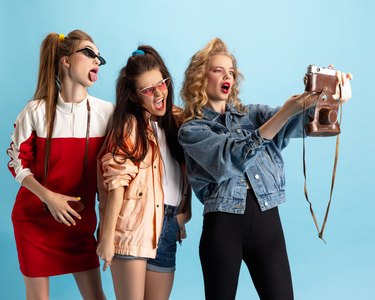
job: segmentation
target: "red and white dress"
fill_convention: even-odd
[[[97,223],[95,207],[95,202],[97,189],[96,178],[96,158],[106,135],[108,122],[113,112],[113,104],[109,102],[90,96],[79,103],[65,103],[59,95],[57,106],[53,134],[50,147],[47,188],[55,192],[71,196],[80,196],[84,202],[86,208],[80,212],[82,219],[76,221],[76,226],[67,226],[54,220],[52,216],[45,208],[41,200],[26,188],[21,186],[17,195],[12,214],[12,218],[21,271],[27,277],[42,277],[84,271],[99,267],[99,262],[96,252],[96,240],[94,236]],[[17,117],[10,147],[7,152],[11,159],[7,166],[20,184],[26,176],[33,175],[39,182],[43,182],[44,176],[44,163],[46,135],[45,116],[45,103],[34,100],[29,102]],[[88,148],[88,157],[86,171],[84,172],[84,160],[86,145],[87,123],[88,110],[87,101],[90,107],[90,130]],[[83,171],[85,175],[82,181]]]

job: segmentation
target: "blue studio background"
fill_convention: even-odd
[[[90,94],[114,102],[114,86],[119,71],[133,50],[141,43],[150,44],[160,51],[173,76],[176,89],[176,103],[180,103],[179,92],[185,69],[191,56],[212,38],[217,36],[223,39],[238,60],[239,69],[244,75],[240,96],[244,103],[262,103],[274,106],[281,105],[289,96],[303,92],[302,78],[308,64],[326,65],[333,63],[337,69],[353,73],[353,97],[343,108],[342,132],[336,182],[330,214],[325,233],[326,244],[319,240],[303,193],[302,140],[293,140],[284,152],[287,180],[287,203],[280,206],[294,283],[295,300],[326,299],[371,299],[375,277],[374,197],[372,192],[374,164],[373,79],[375,44],[373,31],[374,25],[375,2],[368,0],[253,1],[249,0],[176,1],[172,0],[108,1],[89,0],[80,1],[0,0],[0,56],[1,60],[0,77],[1,105],[0,168],[0,255],[1,259],[0,282],[0,299],[25,299],[23,279],[19,269],[10,216],[18,186],[7,169],[8,158],[6,153],[16,116],[35,92],[40,45],[47,32],[67,33],[74,29],[82,29],[91,35],[108,63],[100,69],[99,80],[90,90]],[[171,299],[181,300],[204,299],[203,284],[198,254],[198,247],[202,221],[202,206],[195,197],[193,203],[193,217],[187,228],[189,237],[178,250],[177,270]],[[328,200],[336,138],[309,138],[306,142],[309,195],[320,223]],[[80,299],[78,290],[71,275],[51,278],[51,299]],[[249,275],[243,264],[236,299],[258,299]],[[102,273],[105,291],[109,300],[114,298],[110,271]]]

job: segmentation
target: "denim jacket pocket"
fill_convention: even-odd
[[[257,161],[258,169],[261,174],[262,180],[267,193],[273,192],[279,189],[283,186],[283,177],[281,173],[282,171],[272,159],[266,151],[261,151],[257,157]]]
[[[129,185],[129,190],[125,192],[125,194],[120,213],[117,222],[116,229],[117,229],[123,232],[126,231],[136,230],[141,222],[142,220],[144,204],[143,201],[144,197],[144,193],[145,187],[141,186],[134,188]]]

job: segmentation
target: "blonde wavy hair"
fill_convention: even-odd
[[[233,84],[228,98],[227,103],[234,105],[239,112],[246,112],[246,107],[242,105],[240,100],[238,97],[240,79],[242,79],[242,75],[238,70],[235,57],[229,52],[224,42],[218,38],[214,38],[202,49],[193,55],[188,67],[185,72],[185,76],[180,94],[181,97],[184,103],[184,108],[182,114],[182,122],[186,122],[194,118],[202,118],[202,109],[208,102],[208,97],[206,92],[207,82],[207,70],[209,59],[215,55],[226,55],[232,60],[234,71],[234,84]]]

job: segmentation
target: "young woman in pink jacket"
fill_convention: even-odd
[[[117,299],[169,299],[174,277],[176,254],[176,245],[185,235],[184,224],[191,218],[191,192],[185,176],[184,167],[183,151],[177,140],[179,124],[178,109],[173,106],[173,84],[169,73],[160,55],[151,46],[140,46],[132,55],[120,72],[116,88],[116,104],[113,121],[113,125],[102,153],[99,157],[100,233],[100,242],[96,252],[104,261],[104,270],[110,266]]]

